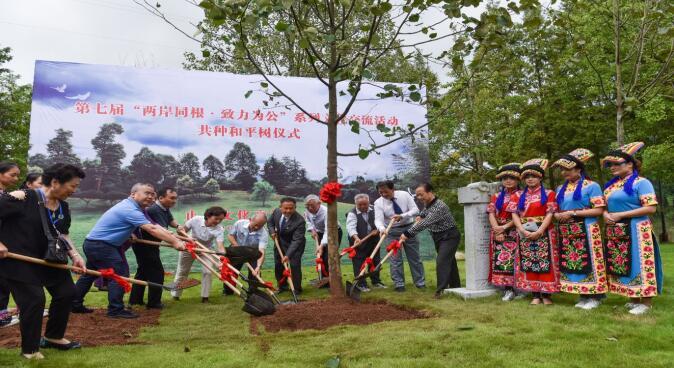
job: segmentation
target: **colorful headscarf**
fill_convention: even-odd
[[[638,151],[642,149],[645,145],[643,142],[632,142],[612,151],[605,157],[601,160],[602,166],[607,167],[606,163],[623,163],[630,162],[635,163],[633,173],[626,181],[623,189],[627,195],[632,196],[634,192],[633,185],[639,174],[636,165],[636,160],[635,156]],[[621,178],[617,176],[610,180],[605,184],[604,189],[609,187],[618,181]]]
[[[585,169],[585,163],[595,155],[592,152],[584,148],[578,148],[556,161],[552,167],[557,166],[567,169],[579,168],[581,171],[581,176],[576,187],[572,198],[577,201],[582,198],[582,188],[584,181],[588,176]],[[564,199],[566,190],[569,184],[568,180],[566,180],[557,194],[556,199],[557,203],[561,205]]]

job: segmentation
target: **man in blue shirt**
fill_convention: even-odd
[[[170,244],[177,250],[185,250],[184,243],[159,225],[152,224],[143,211],[153,203],[156,197],[153,185],[142,183],[137,183],[132,187],[130,196],[117,204],[104,213],[87,236],[83,244],[83,248],[87,259],[87,268],[93,270],[112,268],[116,274],[129,277],[128,269],[123,264],[120,248],[129,238],[134,231],[139,228],[153,236]],[[138,314],[125,310],[123,301],[124,289],[112,279],[108,287],[108,317],[115,318],[137,318]],[[73,304],[73,313],[92,313],[91,309],[84,307],[83,300],[97,276],[83,275],[76,283],[76,294]]]

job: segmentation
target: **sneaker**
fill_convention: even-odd
[[[71,313],[82,314],[89,314],[94,312],[94,310],[86,307],[83,305],[78,305],[72,307]]]
[[[357,286],[358,289],[362,292],[369,292],[372,290],[366,286]]]
[[[38,352],[33,353],[29,354],[22,354],[23,357],[29,360],[40,360],[44,359],[44,358],[43,354],[38,351]]]
[[[581,308],[585,310],[591,310],[597,308],[601,303],[599,300],[595,299],[590,299],[586,301],[586,302]]]
[[[644,304],[637,304],[634,308],[630,309],[629,313],[635,315],[641,315],[647,313],[651,308],[651,306],[648,306]]]
[[[626,308],[630,310],[638,306],[639,305],[641,305],[638,303],[629,302],[624,305],[625,307]]]
[[[403,286],[398,286],[394,288],[394,291],[399,292],[405,292],[405,287]]]
[[[139,315],[135,313],[126,310],[122,310],[122,311],[114,313],[109,313],[109,311],[107,315],[109,318],[118,319],[134,319],[139,317]]]
[[[577,308],[585,309],[586,304],[591,300],[589,299],[581,298],[578,303],[577,303],[573,306]]]
[[[380,282],[376,282],[378,283],[373,283],[373,288],[375,288],[384,289],[388,287],[384,284]]]
[[[502,296],[502,301],[506,302],[511,301],[515,298],[515,294],[514,291],[510,290],[506,290],[503,297]]]

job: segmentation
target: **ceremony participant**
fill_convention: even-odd
[[[184,225],[185,231],[189,232],[192,238],[210,249],[214,249],[214,244],[219,252],[224,252],[224,228],[221,224],[225,218],[227,213],[222,207],[214,206],[209,208],[205,211],[203,216],[196,216],[187,221]],[[189,252],[182,252],[178,254],[178,263],[174,281],[177,283],[182,281],[187,278],[191,269],[194,260]],[[202,266],[201,299],[201,303],[208,303],[212,282],[212,275],[210,271]],[[174,300],[179,300],[183,290],[176,290],[171,292]]]
[[[556,210],[555,193],[544,188],[543,180],[548,161],[544,159],[533,159],[524,163],[521,168],[521,176],[526,185],[523,191],[513,195],[508,206],[507,210],[512,213],[513,221],[520,234],[518,253],[519,257],[515,272],[515,289],[533,293],[532,305],[543,304],[548,305],[552,304],[550,294],[559,292],[559,265],[556,232],[552,224],[553,214]]]
[[[37,189],[42,187],[42,175],[39,173],[28,173],[25,179],[20,188],[21,189]]]
[[[112,268],[117,275],[128,277],[129,273],[128,266],[125,267],[120,249],[128,240],[132,233],[139,228],[160,240],[169,243],[177,250],[185,250],[184,243],[159,225],[152,224],[145,214],[144,209],[150,206],[156,198],[154,186],[144,183],[136,183],[131,189],[130,196],[118,203],[103,214],[86,237],[84,241],[83,247],[87,260],[87,268],[96,270]],[[108,301],[107,316],[111,318],[137,318],[139,315],[124,309],[123,298],[125,289],[114,280],[110,280],[108,284]],[[84,306],[84,299],[97,277],[90,275],[82,275],[76,283],[77,292],[73,302],[73,313],[90,313],[94,311]]]
[[[517,256],[517,248],[519,239],[517,230],[512,220],[512,214],[506,210],[513,195],[519,192],[520,169],[521,163],[510,163],[500,167],[495,178],[502,182],[500,191],[492,196],[487,208],[488,217],[491,226],[489,254],[490,258],[489,281],[492,285],[504,289],[502,301],[511,301],[517,296],[514,287],[514,275]]]
[[[394,183],[389,180],[377,183],[376,187],[381,197],[374,202],[375,218],[375,224],[381,236],[385,236],[384,247],[394,240],[398,240],[401,234],[412,226],[415,218],[419,212],[418,208],[412,196],[407,192],[394,189]],[[421,289],[425,288],[425,274],[420,255],[418,239],[414,237],[406,240],[402,248],[407,258],[415,286]],[[398,254],[390,257],[391,261],[390,266],[392,280],[396,291],[401,292],[405,291],[404,269],[401,251]],[[388,234],[386,229],[391,220],[395,222]]]
[[[155,247],[134,243],[132,248],[137,260],[137,270],[135,275],[135,279],[164,284],[164,268],[160,256],[160,247]],[[175,220],[170,210],[175,206],[178,198],[178,192],[173,188],[169,187],[165,187],[160,189],[157,193],[158,197],[157,201],[145,210],[146,215],[151,222],[166,229],[172,227],[182,231],[182,228]],[[160,288],[148,288],[148,299],[146,309],[162,309],[163,307],[161,300],[163,290]],[[129,296],[129,305],[144,305],[144,300],[145,286],[134,284]],[[139,238],[152,241],[158,240],[142,230],[137,232]]]
[[[371,255],[380,239],[379,232],[376,227],[374,209],[370,205],[369,194],[361,193],[356,195],[354,199],[355,207],[347,213],[346,223],[347,233],[349,237],[349,246],[352,247],[358,245],[355,249],[355,255],[352,259],[353,268],[355,278],[359,275],[366,260]],[[386,288],[380,278],[380,272],[376,271],[370,277],[373,287],[378,288]],[[366,292],[370,291],[366,280],[362,279],[357,285],[360,290]],[[378,250],[372,258],[372,266],[376,266],[381,261],[380,252]],[[367,240],[363,240],[369,235],[371,235]]]
[[[0,197],[4,194],[6,190],[16,185],[19,179],[20,174],[20,170],[17,164],[12,162],[0,162]],[[0,276],[0,327],[7,325],[12,321],[12,315],[8,312],[9,299],[10,295],[8,287],[6,285],[4,280]]]
[[[305,231],[306,227],[305,220],[296,210],[296,200],[290,197],[285,197],[280,200],[280,206],[274,210],[268,221],[269,232],[272,239],[277,238],[281,249],[285,255],[281,257],[275,247],[274,255],[275,267],[275,277],[278,283],[279,291],[289,291],[288,283],[284,277],[284,263],[288,262],[290,266],[291,274],[295,290],[298,294],[302,292],[302,276],[301,263],[306,244]]]
[[[454,219],[447,205],[433,193],[433,186],[429,183],[421,183],[416,189],[416,197],[424,203],[425,207],[419,214],[417,221],[400,235],[400,241],[405,242],[414,237],[422,231],[428,229],[431,233],[437,254],[436,267],[437,286],[434,297],[439,298],[446,288],[457,288],[461,287],[459,272],[455,256],[457,251],[461,236]]]
[[[264,211],[259,211],[254,215],[252,219],[243,219],[236,221],[229,231],[228,238],[229,242],[234,246],[244,246],[255,247],[260,251],[261,255],[259,259],[250,265],[255,269],[255,274],[259,275],[264,261],[265,253],[269,237],[265,226],[267,222],[267,217]]]
[[[645,145],[641,142],[635,142],[623,146],[609,153],[602,161],[603,165],[609,168],[613,177],[605,186],[604,193],[607,203],[607,207],[603,215],[606,225],[606,256],[609,287],[610,292],[630,298],[626,306],[631,314],[638,315],[646,313],[652,306],[652,298],[662,292],[663,274],[658,242],[653,233],[653,226],[649,216],[656,212],[657,200],[652,183],[646,178],[639,176],[641,162],[635,158],[636,153]]]
[[[558,212],[553,215],[558,222],[559,238],[560,278],[561,292],[580,294],[580,301],[574,306],[588,311],[599,306],[607,291],[606,270],[604,261],[603,246],[598,218],[602,215],[606,206],[602,191],[598,184],[590,180],[585,169],[585,163],[594,155],[587,149],[579,148],[561,158],[552,165],[560,168],[565,181],[556,194],[556,201],[558,205]]]
[[[71,310],[71,303],[75,290],[70,271],[47,267],[5,257],[8,251],[14,253],[35,258],[44,259],[48,247],[48,243],[39,203],[44,203],[46,225],[54,239],[61,235],[69,244],[68,255],[71,259],[73,266],[85,268],[84,262],[68,237],[71,221],[71,214],[66,200],[75,192],[85,174],[80,168],[65,164],[55,164],[44,171],[43,177],[45,185],[43,189],[14,192],[10,195],[0,196],[0,265],[0,276],[4,279],[20,311],[21,352],[24,357],[31,359],[43,359],[42,355],[39,351],[40,347],[67,350],[79,348],[81,344],[64,338]],[[44,335],[41,340],[43,315],[45,304],[45,288],[51,296],[48,318]]]
[[[314,242],[319,244],[316,249],[316,258],[321,258],[325,267],[325,272],[329,274],[328,259],[328,252],[327,248],[328,244],[328,239],[327,228],[328,218],[327,207],[321,204],[320,199],[317,195],[307,195],[305,199],[305,206],[306,210],[304,214],[306,221],[307,232],[310,232]],[[338,248],[341,243],[343,234],[341,226],[338,221]],[[325,287],[329,287],[329,283],[323,286]]]

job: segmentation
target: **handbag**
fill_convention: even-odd
[[[68,252],[70,249],[70,245],[63,237],[55,227],[53,223],[47,219],[47,209],[44,202],[42,193],[37,190],[35,190],[38,196],[38,201],[39,209],[43,230],[47,240],[47,250],[43,258],[46,262],[61,264],[68,264]],[[50,223],[58,236],[54,237],[49,225]]]

